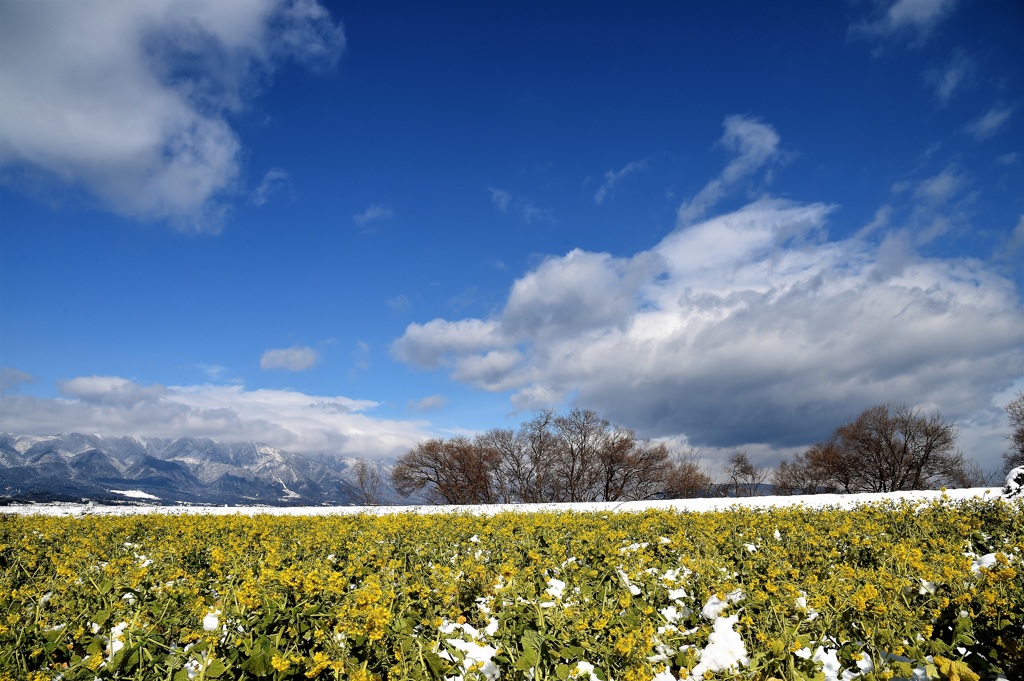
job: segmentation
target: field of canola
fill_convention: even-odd
[[[188,679],[515,680],[585,679],[653,681],[680,679],[1024,679],[1024,502],[947,499],[930,503],[890,502],[843,510],[794,507],[697,513],[508,513],[496,515],[202,516],[53,517],[0,515],[0,680]]]

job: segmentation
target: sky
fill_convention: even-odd
[[[1009,428],[1003,408],[1024,384],[1024,6],[1013,0],[862,0],[804,3],[389,2],[290,0],[0,1],[0,431],[33,434],[67,432],[260,441],[294,451],[393,459],[421,440],[516,426],[542,409],[588,408],[644,437],[698,450],[712,468],[739,447],[764,466],[800,451],[877,403],[902,402],[956,421],[959,446],[985,470],[998,468]]]

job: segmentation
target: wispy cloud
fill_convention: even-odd
[[[270,196],[282,187],[286,186],[288,178],[288,174],[283,169],[275,168],[271,168],[264,176],[261,182],[254,191],[250,194],[250,202],[257,206],[262,206],[268,201]]]
[[[918,183],[914,190],[915,198],[932,206],[937,206],[948,203],[963,187],[965,182],[965,177],[952,166],[948,166],[936,175],[925,178]]]
[[[9,367],[0,367],[0,395],[5,395],[9,393],[17,393],[21,385],[31,384],[35,382],[34,377],[28,373]]]
[[[47,399],[15,395],[3,397],[0,406],[0,431],[41,435],[72,432],[159,437],[205,437],[222,441],[259,441],[290,451],[381,458],[398,456],[429,435],[424,421],[402,421],[377,418],[369,414],[379,403],[340,396],[324,396],[289,390],[250,390],[240,385],[229,386],[208,384],[173,386],[140,383],[115,376],[81,376],[59,383],[60,398]]]
[[[979,141],[992,137],[1002,131],[1008,123],[1014,111],[1015,107],[996,104],[979,117],[967,124],[966,129],[969,134]]]
[[[509,192],[503,189],[492,187],[488,187],[492,203],[499,210],[504,213],[511,213],[519,217],[522,222],[526,224],[545,222],[553,224],[557,222],[552,209],[540,207],[531,199],[523,197],[515,197]]]
[[[507,212],[512,200],[511,194],[505,190],[493,187],[488,187],[488,191],[490,192],[492,202],[501,212]]]
[[[393,311],[403,311],[408,310],[411,306],[411,302],[407,295],[399,295],[385,300],[385,304]]]
[[[318,352],[311,347],[303,346],[294,346],[290,348],[278,349],[270,349],[264,352],[260,360],[261,369],[266,370],[281,369],[291,371],[305,371],[315,366],[320,358]]]
[[[447,405],[447,401],[442,395],[431,395],[418,400],[410,400],[408,404],[408,410],[415,413],[424,413],[440,411]]]
[[[927,71],[925,77],[927,82],[931,84],[940,103],[944,106],[950,101],[955,92],[959,90],[973,78],[976,68],[976,62],[964,50],[957,50],[944,68]]]
[[[390,219],[394,217],[394,211],[388,204],[378,203],[372,203],[367,209],[360,213],[353,215],[353,220],[355,224],[361,227],[366,227],[372,223]]]
[[[1024,255],[1024,214],[1022,214],[1019,219],[1017,224],[1005,244],[996,255],[996,259],[1008,260],[1012,260]]]
[[[356,369],[364,371],[369,370],[371,365],[371,348],[369,344],[364,341],[358,341],[355,346],[352,353],[353,364]]]
[[[643,170],[647,168],[647,160],[640,160],[628,163],[618,171],[609,170],[605,172],[603,182],[596,193],[594,199],[598,205],[602,204],[616,185],[624,178],[629,175]]]
[[[4,73],[0,81],[0,145],[5,151],[0,163],[34,168],[58,187],[82,187],[115,213],[143,220],[165,220],[184,230],[215,232],[220,229],[237,186],[243,150],[228,114],[244,109],[253,95],[252,80],[271,72],[286,59],[330,69],[346,44],[342,29],[315,0],[242,0],[232,3],[204,0],[184,4],[170,0],[153,0],[145,2],[2,3],[4,39],[0,45]]]
[[[719,176],[711,180],[690,200],[680,205],[677,215],[679,225],[686,225],[701,217],[743,179],[748,177],[778,157],[780,138],[772,126],[760,122],[755,119],[737,115],[730,115],[723,121],[724,133],[719,143],[735,155]]]
[[[890,36],[907,32],[915,34],[917,40],[923,40],[928,37],[940,21],[950,14],[956,4],[956,0],[881,0],[875,0],[873,4],[875,9],[873,18],[866,19],[851,26],[850,31],[852,35],[877,36]]]

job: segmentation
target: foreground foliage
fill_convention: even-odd
[[[577,513],[299,517],[189,516],[80,517],[0,516],[0,679],[393,679],[550,679],[585,678],[660,681],[687,677],[760,679],[887,678],[1024,678],[1023,502],[945,500],[926,505],[904,502],[859,507],[854,511],[786,508],[693,514],[657,511],[600,515]]]

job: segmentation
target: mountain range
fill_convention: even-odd
[[[139,501],[163,504],[188,503],[210,504],[325,505],[402,504],[421,503],[421,499],[401,496],[390,483],[392,466],[386,463],[347,457],[291,453],[257,442],[226,443],[200,438],[159,439],[130,436],[112,437],[74,433],[40,436],[0,433],[0,501],[94,501],[103,503]]]

